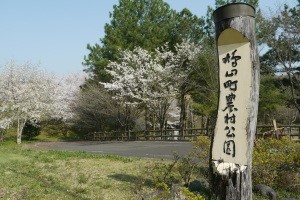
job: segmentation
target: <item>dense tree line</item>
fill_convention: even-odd
[[[105,36],[100,40],[101,44],[88,45],[89,54],[84,58],[85,71],[91,75],[85,83],[100,83],[104,87],[98,86],[103,90],[107,89],[105,94],[119,100],[119,107],[126,107],[127,111],[134,108],[140,111],[138,118],[144,117],[145,121],[144,129],[155,128],[163,129],[171,125],[172,121],[177,123],[176,127],[180,128],[195,127],[194,116],[198,116],[198,127],[200,122],[203,127],[214,123],[218,97],[217,74],[217,65],[212,11],[216,8],[231,2],[243,2],[251,4],[256,8],[257,34],[261,47],[268,48],[266,52],[261,54],[261,85],[259,113],[259,123],[270,123],[271,119],[276,118],[283,123],[293,123],[299,113],[299,0],[297,6],[290,8],[286,5],[280,12],[271,14],[269,18],[264,16],[258,6],[259,0],[239,1],[232,1],[216,0],[215,8],[209,7],[206,16],[200,18],[192,14],[187,8],[179,12],[171,9],[163,0],[150,1],[146,0],[120,0],[118,5],[115,5],[111,17],[111,22],[105,25]],[[200,50],[192,60],[184,60],[176,67],[167,73],[169,77],[164,75],[165,71],[169,70],[169,65],[179,52],[175,46],[184,43],[199,45]],[[170,99],[160,98],[164,101],[155,101],[157,110],[149,109],[154,101],[148,97],[156,98],[160,86],[170,93],[170,85],[178,91],[175,95],[176,103],[171,104]],[[159,48],[169,49],[168,55],[163,60],[159,61],[161,68],[159,72],[149,68],[157,66],[154,60],[158,57],[157,53]],[[177,119],[166,117],[171,105],[176,108],[170,111],[175,117],[174,110],[178,110]],[[289,118],[284,113],[288,109],[295,114]],[[137,119],[129,117],[132,130]],[[125,59],[124,54],[131,55]],[[151,90],[156,92],[147,94]],[[184,73],[185,78],[180,80]],[[152,65],[146,70],[147,65]],[[148,58],[142,58],[142,54]]]
[[[124,0],[119,2],[119,5],[114,6],[114,10],[111,14],[112,19],[110,23],[105,25],[105,36],[101,41],[102,44],[88,45],[90,52],[85,58],[86,72],[90,73],[90,79],[86,82],[94,82],[111,83],[114,78],[110,72],[113,62],[122,62],[120,58],[125,51],[133,51],[138,48],[148,52],[150,57],[159,48],[165,48],[170,50],[169,53],[175,53],[177,44],[184,42],[189,42],[200,46],[203,41],[208,40],[204,32],[204,18],[199,18],[186,9],[179,12],[171,9],[163,0],[147,1],[143,0],[135,1]],[[166,122],[167,108],[170,107],[170,100],[160,98],[160,101],[156,100],[156,104],[141,103],[137,106],[142,110],[145,120],[144,129],[155,128],[156,124],[161,128],[166,126]],[[186,102],[187,95],[191,89],[188,85],[187,81],[190,77],[184,76],[185,78],[176,80],[181,83],[181,87],[176,87],[180,90],[181,97],[177,96],[179,105],[174,104],[180,107],[178,125],[184,127],[187,103]],[[188,58],[183,58],[177,63],[178,69],[172,71],[173,74],[177,73],[181,75],[185,74],[184,71],[190,70],[189,76],[193,74],[189,68],[188,62]],[[164,78],[157,82],[156,86],[163,87],[163,82],[167,82],[168,86],[165,85],[166,89],[177,82],[170,82],[170,77],[165,76]],[[126,72],[130,69],[138,75],[138,71],[144,67],[141,65],[128,67]],[[167,58],[158,61],[162,65],[164,70],[171,56]],[[131,110],[132,105],[126,103],[122,105]],[[138,89],[137,85],[132,85],[127,88],[133,88]],[[134,63],[128,63],[130,66]],[[161,109],[153,109],[155,107]],[[110,93],[114,96],[113,92]]]
[[[258,6],[259,0],[232,1],[216,0],[215,7],[208,7],[206,16],[198,17],[186,9],[179,11],[172,10],[169,5],[162,0],[120,0],[110,15],[111,21],[105,25],[105,36],[100,39],[100,44],[86,45],[89,52],[84,58],[85,71],[88,76],[82,85],[78,77],[71,76],[67,78],[60,79],[42,71],[30,64],[19,65],[15,63],[9,63],[1,72],[1,86],[0,101],[1,111],[0,128],[1,132],[12,124],[17,124],[19,142],[25,124],[29,122],[36,126],[40,121],[53,119],[70,123],[81,133],[117,130],[122,131],[152,129],[205,127],[213,126],[216,115],[218,96],[218,80],[216,48],[212,13],[216,8],[231,2],[243,2],[251,4],[256,8],[257,36],[260,46],[264,49],[261,53],[261,78],[259,112],[259,123],[266,124],[275,119],[282,123],[295,123],[299,120],[300,104],[300,90],[299,43],[300,21],[299,16],[300,0],[296,0],[297,5],[293,7],[285,5],[280,11],[267,15],[262,13]]]

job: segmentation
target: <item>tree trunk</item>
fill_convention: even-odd
[[[182,138],[183,140],[184,138],[184,133],[186,121],[186,100],[185,95],[183,92],[180,96],[180,120],[179,124],[180,134]]]
[[[148,112],[149,114],[149,110],[146,104],[145,107],[145,118],[144,116],[145,120],[145,137],[147,141],[149,136],[149,130],[148,132],[149,128],[149,123],[148,125],[149,120],[149,116]]]
[[[208,137],[210,135],[209,131],[210,125],[210,118],[211,117],[207,116],[206,121],[206,133]]]
[[[17,135],[17,144],[21,144],[22,134],[24,126],[25,126],[26,120],[18,119]]]
[[[292,98],[294,105],[300,114],[300,106],[297,101],[297,98],[295,92],[295,87],[293,81],[293,76],[292,78],[290,70],[286,70],[288,71],[287,73],[290,85],[290,89],[292,97]]]
[[[214,17],[216,28],[216,35],[218,47],[219,59],[219,73],[220,89],[218,115],[215,131],[212,138],[211,161],[211,184],[214,193],[219,199],[230,200],[228,199],[252,200],[252,156],[253,146],[256,129],[258,104],[259,84],[259,63],[255,35],[255,11],[253,7],[247,4],[239,3],[234,4],[228,4],[217,9],[214,13]],[[249,82],[245,83],[244,78]]]
[[[190,120],[190,126],[187,128],[195,128],[195,120],[193,111],[191,107],[191,104],[189,107],[189,112],[190,118],[189,116]]]
[[[3,142],[4,140],[4,133],[5,129],[0,128],[0,142]]]
[[[162,100],[164,101],[160,101],[159,105],[158,116],[159,127],[162,140],[163,139],[167,139],[162,137],[164,136],[161,135],[163,135],[165,131],[163,130],[167,128],[166,123],[167,125],[167,121],[166,118],[167,112],[169,105],[167,100]]]
[[[152,122],[153,130],[156,130],[156,116],[155,112],[152,112]]]
[[[129,136],[131,125],[130,127],[131,119],[130,121],[131,117],[131,107],[126,104],[126,122],[125,127],[126,125],[125,130],[125,134],[127,135],[125,135],[128,139],[129,137]]]

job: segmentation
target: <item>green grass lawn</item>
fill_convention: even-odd
[[[100,200],[104,199],[111,200],[130,200],[141,199],[141,195],[148,194],[157,191],[157,187],[154,180],[158,172],[158,177],[163,176],[172,161],[166,161],[142,158],[130,158],[118,156],[106,155],[98,155],[79,152],[73,152],[29,149],[27,141],[18,146],[13,140],[7,140],[4,142],[0,142],[0,199],[2,199],[55,200],[59,199],[63,200],[74,199],[82,200],[95,199]],[[299,199],[299,194],[287,193],[284,191],[279,190],[281,196],[293,196]],[[170,178],[174,175],[175,180],[180,180],[178,172],[170,174]],[[254,200],[262,200],[267,199],[259,196],[254,196]],[[195,171],[194,178],[200,174],[200,171]],[[165,167],[155,168],[156,164]],[[42,141],[53,141],[46,138]],[[299,144],[295,146],[299,149]],[[294,147],[294,152],[298,152]]]
[[[118,200],[138,199],[136,188],[142,168],[150,164],[151,160],[147,159],[129,158],[114,156],[108,156],[94,155],[78,152],[50,151],[44,151],[28,149],[21,145],[17,145],[11,142],[0,143],[0,199],[45,199],[49,200],[66,199],[120,199]]]

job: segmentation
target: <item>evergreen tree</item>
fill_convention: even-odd
[[[290,105],[293,105],[300,113],[300,69],[299,65],[300,55],[300,14],[299,16],[300,8],[300,0],[298,0],[298,5],[291,8],[285,4],[283,9],[279,13],[273,14],[270,18],[262,17],[260,28],[260,37],[263,39],[260,41],[268,47],[268,51],[262,56],[261,61],[263,65],[267,65],[269,70],[271,69],[276,74],[277,78],[281,80],[282,88],[285,89],[289,98]]]
[[[193,42],[200,41],[203,36],[203,31],[204,21],[194,15],[187,9],[185,9],[178,13],[170,8],[169,5],[162,0],[120,0],[118,5],[115,5],[112,13],[110,13],[111,21],[110,23],[105,25],[105,34],[104,38],[100,39],[101,44],[96,44],[93,46],[88,44],[87,48],[90,52],[84,59],[83,63],[86,67],[85,71],[89,73],[93,81],[109,82],[111,80],[111,76],[106,72],[107,64],[111,61],[116,61],[119,56],[119,52],[126,49],[132,51],[135,47],[139,47],[148,51],[154,51],[157,47],[162,46],[166,43],[169,43],[171,50],[174,44],[187,40]]]

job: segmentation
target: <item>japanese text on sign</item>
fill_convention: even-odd
[[[251,74],[250,47],[250,42],[244,42],[242,43],[218,45],[219,61],[219,71],[220,89],[218,115],[215,131],[215,134],[212,152],[212,156],[213,160],[222,160],[226,162],[234,163],[243,165],[247,164],[247,121],[249,116],[250,98]]]
[[[221,58],[223,62],[227,68],[226,72],[224,75],[226,78],[226,82],[223,83],[224,88],[227,94],[226,94],[225,98],[226,106],[222,111],[226,113],[224,117],[225,126],[224,129],[224,133],[226,136],[226,140],[224,141],[223,150],[224,153],[233,157],[235,157],[236,151],[235,142],[234,137],[235,139],[235,126],[236,118],[238,117],[235,113],[239,109],[235,106],[234,101],[236,97],[235,91],[236,91],[238,86],[238,82],[236,79],[236,77],[238,73],[238,62],[241,58],[241,56],[237,55],[237,49],[236,49],[230,53],[227,53],[225,57]]]

